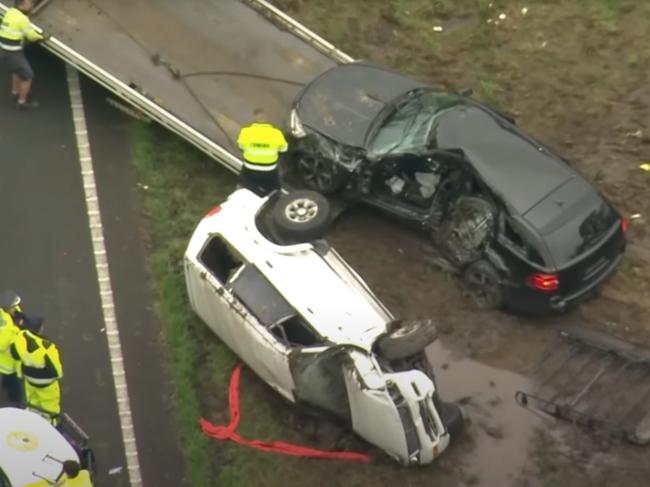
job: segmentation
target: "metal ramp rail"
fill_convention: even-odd
[[[223,117],[230,125],[230,134],[220,124],[221,109],[212,109],[211,100],[205,100],[203,110],[207,118],[211,118],[222,133],[217,134],[217,129],[206,128],[206,122],[201,128],[197,117],[184,116],[159,101],[160,95],[156,93],[157,75],[161,85],[166,82],[168,93],[172,75],[162,70],[149,76],[149,85],[141,86],[133,83],[123,75],[118,74],[88,54],[83,54],[69,45],[78,35],[79,27],[72,22],[55,29],[45,28],[53,37],[43,44],[45,48],[150,118],[186,140],[234,173],[239,172],[242,164],[232,140],[234,130],[243,123],[243,116],[235,117],[225,109]],[[259,14],[280,28],[299,40],[295,44],[307,44],[321,56],[305,53],[306,46],[298,46],[308,58],[306,72],[300,72],[304,84],[316,75],[337,63],[351,62],[352,58],[264,0],[238,0],[230,3],[239,3]],[[36,28],[42,31],[41,24],[42,16],[61,7],[65,7],[74,0],[46,0],[37,5],[39,9],[32,19]],[[121,31],[116,23],[114,32],[108,32],[107,38],[132,38],[133,49],[124,49],[111,55],[114,60],[138,48],[138,42],[133,33],[127,30]],[[284,119],[288,116],[289,95],[285,92],[278,94],[279,90],[273,86],[268,93],[274,93],[276,112],[285,110]],[[143,52],[139,64],[159,65],[160,53],[156,52],[147,57]],[[165,54],[165,66],[168,70],[181,60]],[[148,0],[141,0],[137,3],[154,11],[161,3],[154,2],[147,6]],[[4,14],[9,7],[0,0],[0,14]],[[102,0],[87,0],[89,5],[99,5]],[[225,92],[220,99],[232,98],[233,93]],[[132,5],[118,0],[114,4]],[[197,33],[196,44],[201,43],[201,38]],[[193,0],[200,4],[209,0]],[[173,102],[176,96],[172,93],[169,97]],[[89,12],[85,14],[90,18],[95,12]],[[192,0],[184,0],[183,4],[187,5]],[[209,53],[196,53],[205,57]],[[192,93],[194,99],[201,98]],[[250,92],[260,89],[249,88]],[[253,113],[250,108],[246,113]],[[66,21],[68,17],[60,17]]]
[[[534,374],[538,382],[537,390],[533,392],[518,391],[514,397],[520,406],[538,411],[557,418],[566,420],[592,431],[639,445],[650,444],[650,352],[600,332],[574,327],[561,330],[559,338],[547,349]]]

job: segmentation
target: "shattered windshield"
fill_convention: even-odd
[[[444,93],[427,91],[409,95],[411,99],[401,104],[384,122],[371,138],[368,148],[368,156],[373,157],[379,157],[395,153],[416,153],[427,149],[429,145],[430,135],[437,114],[449,107],[458,104],[460,98]]]

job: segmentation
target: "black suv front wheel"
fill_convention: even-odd
[[[308,188],[323,194],[328,195],[334,194],[343,188],[347,176],[338,168],[334,162],[320,155],[307,152],[300,151],[295,154],[294,159],[298,169],[299,175],[302,181]]]

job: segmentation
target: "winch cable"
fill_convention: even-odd
[[[367,453],[348,451],[324,450],[282,441],[265,441],[257,439],[247,439],[236,433],[241,420],[240,401],[240,385],[242,365],[240,362],[233,370],[229,386],[229,399],[230,421],[229,425],[216,425],[203,418],[200,419],[200,425],[205,435],[221,440],[229,440],[239,444],[263,451],[279,453],[286,455],[316,458],[335,459],[362,462],[367,463],[371,461],[371,457]]]
[[[163,64],[175,80],[179,81],[197,105],[215,125],[219,132],[223,135],[230,145],[233,152],[237,153],[239,149],[237,145],[223,125],[212,112],[208,106],[204,103],[192,88],[187,80],[189,78],[207,76],[232,76],[269,81],[297,86],[303,86],[307,83],[292,80],[251,73],[228,71],[199,71],[186,73],[182,73],[176,68],[167,62],[157,53],[152,53],[146,45],[132,33],[124,27],[122,23],[99,5],[94,0],[87,0],[93,7],[112,23],[126,36],[139,46],[143,51],[149,55],[155,65]],[[165,102],[160,102],[154,97],[153,101],[163,106]],[[136,85],[134,88],[143,88]]]

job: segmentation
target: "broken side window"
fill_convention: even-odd
[[[230,287],[231,292],[249,311],[263,326],[270,327],[275,324],[283,321],[292,316],[296,313],[293,308],[279,292],[255,266],[251,265],[246,265],[236,276],[231,282]]]
[[[527,260],[539,265],[544,265],[543,259],[539,251],[523,237],[521,233],[517,231],[514,223],[507,218],[504,218],[502,228],[503,229],[502,236],[510,248],[515,252]]]
[[[289,347],[302,346],[313,346],[324,342],[321,339],[263,274],[259,269],[252,265],[246,265],[231,282],[231,292],[264,327],[268,328],[271,332],[280,342]]]
[[[200,254],[199,259],[219,282],[223,284],[227,282],[244,264],[243,259],[239,256],[228,242],[219,235],[214,235],[208,242]]]
[[[304,321],[301,316],[296,314],[282,322],[274,325],[270,328],[273,335],[286,345],[291,347],[296,346],[304,346],[309,347],[325,343]]]

